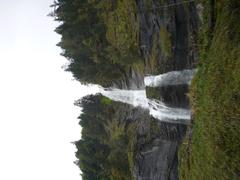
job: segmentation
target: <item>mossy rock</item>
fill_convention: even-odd
[[[146,94],[148,98],[153,99],[158,99],[158,101],[161,97],[159,91],[159,89],[158,88],[150,87],[146,87]]]
[[[172,52],[172,50],[171,35],[165,27],[161,27],[159,33],[160,39],[160,43],[161,51],[165,57],[170,57]]]

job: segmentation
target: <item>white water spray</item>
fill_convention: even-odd
[[[148,108],[148,100],[146,96],[146,91],[144,90],[124,90],[112,88],[106,89],[101,88],[103,89],[100,89],[100,93],[104,96],[105,96],[114,101],[116,101],[132,105],[135,107],[139,106],[143,108]]]
[[[154,116],[153,117],[162,121],[171,122],[179,122],[175,120],[189,120],[190,118],[190,111],[185,109],[177,108],[172,108],[165,105],[164,103],[157,100],[151,100],[146,97],[146,91],[144,90],[129,90],[113,89],[109,89],[103,90],[105,89],[100,89],[101,94],[115,101],[116,101],[129,104],[135,106],[133,107],[138,107],[138,106],[149,110],[150,115]]]
[[[146,76],[144,79],[145,85],[147,86],[154,87],[158,87],[172,85],[190,84],[191,82],[191,80],[195,74],[197,70],[195,69],[193,69],[191,70],[173,71],[166,73],[154,76]]]
[[[190,110],[181,108],[175,108],[169,107],[162,102],[158,100],[152,100],[147,98],[146,94],[146,90],[124,90],[113,88],[109,88],[105,89],[99,86],[100,92],[102,95],[107,97],[112,100],[132,105],[135,107],[141,107],[145,109],[149,110],[150,115],[159,120],[167,122],[174,122],[179,123],[181,119],[181,123],[187,123],[190,119],[191,115],[190,114]],[[196,72],[196,68],[192,70],[174,71],[159,75],[155,76],[149,76],[145,77],[144,81],[146,86],[157,87],[171,85],[190,84],[192,78]]]
[[[160,120],[163,121],[172,122],[178,120],[190,120],[191,114],[190,115],[190,110],[185,109],[181,108],[173,108],[166,106],[163,102],[156,100],[150,100],[150,99],[148,100],[150,115],[151,115],[155,118]]]

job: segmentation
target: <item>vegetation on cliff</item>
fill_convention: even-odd
[[[77,101],[75,104],[82,107],[82,113],[79,118],[80,120],[79,124],[81,125],[82,129],[82,136],[80,140],[75,143],[77,149],[76,156],[78,160],[76,163],[80,168],[82,172],[83,179],[87,179],[96,180],[102,179],[107,180],[107,179],[122,180],[128,180],[132,178],[130,170],[130,167],[128,155],[128,151],[131,151],[129,146],[130,138],[130,132],[128,131],[129,123],[126,119],[122,118],[120,112],[116,111],[120,108],[125,105],[116,102],[112,102],[100,95],[95,96],[89,96],[85,97],[81,100]]]
[[[159,6],[168,5],[170,1],[143,0],[137,5],[141,1],[129,0],[56,0],[53,6],[55,9],[53,15],[62,24],[55,30],[62,38],[58,45],[63,49],[62,53],[70,62],[66,70],[72,72],[74,77],[83,83],[93,83],[108,87],[114,81],[126,78],[128,72],[135,68],[140,73],[148,72],[156,74],[168,71],[194,67],[196,59],[196,51],[198,47],[200,60],[197,74],[192,83],[190,95],[193,112],[193,129],[181,148],[180,157],[180,178],[185,179],[238,179],[240,175],[240,87],[240,26],[239,22],[240,16],[240,0],[199,0],[195,2],[187,3],[162,10],[155,7]],[[131,111],[130,106],[112,101],[107,98],[98,95],[85,97],[75,104],[83,108],[83,114],[79,117],[82,128],[82,138],[75,143],[77,150],[76,155],[77,159],[76,163],[82,171],[82,179],[102,179],[127,180],[132,179],[134,163],[138,142],[137,123],[126,116],[119,115]],[[151,120],[149,132],[145,133],[142,138],[144,143],[149,142],[152,137],[160,135],[160,123]],[[147,88],[148,97],[160,99],[160,92],[167,92],[160,89]],[[202,20],[200,32],[197,33],[196,4],[198,4],[199,12],[204,9],[203,16],[199,15]],[[198,43],[195,42],[197,38],[198,34]]]
[[[85,97],[82,99],[75,102],[75,105],[82,107],[82,113],[79,117],[80,121],[79,123],[82,128],[82,135],[80,140],[75,142],[77,150],[76,155],[77,161],[75,162],[82,172],[82,178],[88,180],[129,180],[134,179],[134,168],[136,156],[143,143],[151,142],[155,138],[162,135],[163,131],[159,130],[166,128],[164,123],[162,124],[158,121],[148,116],[142,109],[134,108],[130,105],[125,104],[118,102],[112,101],[101,95],[91,95]],[[143,128],[149,129],[145,132],[143,132]],[[144,125],[150,127],[139,127]]]
[[[110,84],[114,80],[122,79],[131,67],[141,67],[142,61],[138,47],[138,40],[139,28],[138,17],[136,14],[136,2],[132,0],[115,1],[111,0],[99,1],[101,0],[80,0],[58,0],[52,5],[55,9],[52,15],[54,16],[56,20],[61,22],[60,26],[56,28],[56,32],[60,34],[62,38],[58,45],[63,49],[62,55],[69,59],[69,65],[66,70],[71,71],[76,79],[84,83],[94,83],[106,86]]]
[[[200,61],[197,74],[192,83],[191,90],[191,100],[193,112],[193,131],[183,144],[180,153],[180,175],[181,179],[193,180],[204,179],[208,179],[227,180],[239,179],[240,173],[240,95],[240,48],[239,44],[240,40],[240,25],[239,21],[240,17],[240,0],[221,0],[219,1],[201,1],[204,8],[204,20],[199,39],[200,43]]]

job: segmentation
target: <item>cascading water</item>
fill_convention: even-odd
[[[145,109],[148,109],[150,114],[151,115],[155,118],[161,120],[161,121],[172,122],[179,120],[185,121],[190,119],[190,111],[185,109],[177,108],[172,108],[168,107],[163,103],[157,100],[152,100],[147,98],[146,95],[146,91],[144,90],[131,90],[111,89],[100,89],[100,93],[104,96],[108,97],[108,98],[113,100],[116,101],[133,105],[135,107],[139,106]]]
[[[166,122],[187,123],[190,119],[190,110],[181,108],[172,108],[167,106],[162,102],[158,100],[153,100],[147,98],[145,90],[124,90],[113,88],[105,88],[105,89],[100,87],[100,93],[105,96],[112,100],[133,105],[135,107],[139,106],[145,109],[148,109],[150,114],[155,118]],[[145,77],[145,82],[146,86],[152,86],[152,87],[172,85],[189,84],[192,78],[196,71],[197,70],[184,70],[182,71],[173,71],[168,73],[155,76],[149,76]]]
[[[174,71],[173,71],[166,73],[155,76],[147,76],[144,78],[144,82],[146,86],[154,87],[158,87],[170,85],[177,85],[186,84],[190,84],[192,78],[195,74],[197,70],[195,69],[190,70]]]
[[[148,99],[149,108],[150,112],[151,115],[156,118],[161,120],[166,119],[166,121],[179,120],[189,120],[190,118],[190,111],[186,109],[178,108],[171,108],[167,106],[163,103],[160,101],[156,100],[152,100]]]
[[[112,88],[104,89],[101,88],[100,91],[101,94],[107,97],[112,100],[116,101],[133,105],[135,107],[139,106],[143,108],[147,108],[149,107],[148,102],[148,100],[146,96],[146,91],[144,90],[124,90]]]

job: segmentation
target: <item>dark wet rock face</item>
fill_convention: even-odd
[[[140,45],[142,53],[145,58],[145,63],[147,67],[147,73],[161,73],[166,72],[172,70],[180,70],[194,67],[197,60],[197,52],[195,46],[196,37],[196,33],[198,26],[197,13],[195,5],[193,2],[189,3],[181,4],[182,0],[165,0],[161,1],[155,0],[148,2],[148,6],[146,0],[137,0],[138,11],[140,18]],[[178,4],[176,6],[173,4]]]
[[[122,80],[113,81],[111,85],[109,86],[111,87],[119,89],[127,89],[136,90],[143,89],[145,88],[144,81],[144,75],[131,68],[130,69],[127,73],[126,72],[124,78],[120,79]]]
[[[159,74],[171,71],[195,68],[197,61],[196,36],[199,22],[198,14],[195,3],[193,2],[181,4],[183,0],[136,0],[137,8],[137,15],[139,18],[139,48],[144,61],[144,67],[145,74]],[[144,89],[144,85],[143,81],[144,75],[130,67],[122,79],[112,82],[111,86],[121,89]],[[174,4],[178,4],[175,7]]]
[[[135,124],[137,128],[135,132],[136,138],[134,149],[134,166],[132,172],[134,179],[139,180],[174,180],[178,179],[178,148],[182,140],[185,135],[186,129],[186,125],[180,124],[174,124],[160,121],[150,117],[148,111],[138,107],[135,108],[129,105],[120,103],[118,102],[115,108],[115,112],[113,118],[117,120],[119,124],[125,124],[126,127],[131,124]]]
[[[160,100],[170,107],[185,108],[189,109],[189,99],[187,94],[189,89],[189,86],[186,84],[182,84],[184,85],[173,85],[158,87],[152,88],[154,87],[146,87],[146,91],[148,98],[158,99]]]
[[[177,169],[177,160],[176,155],[178,144],[177,142],[160,140],[156,139],[152,142],[155,145],[152,147],[145,147],[137,159],[138,159],[138,162],[136,162],[142,166],[138,166],[138,169],[135,170],[135,178],[138,180],[144,180],[149,179],[153,180],[166,179],[174,179],[174,180],[178,178]]]
[[[188,69],[194,68],[197,61],[197,51],[195,46],[196,38],[196,34],[198,27],[198,21],[196,8],[194,2],[175,6],[163,8],[157,8],[159,7],[181,2],[180,0],[164,0],[162,1],[154,0],[150,2],[147,7],[146,0],[136,0],[137,4],[140,21],[140,42],[141,52],[145,60],[145,72],[148,74],[158,74],[170,71]],[[157,132],[152,132],[151,125],[153,120],[149,117],[146,121],[139,121],[138,140],[133,175],[136,180],[178,180],[178,149],[183,137],[185,136],[186,126],[182,124],[177,124],[165,123],[158,121],[154,126]],[[146,87],[148,97],[160,100],[170,107],[186,108],[189,109],[189,101],[187,95],[188,89],[188,85],[179,85],[175,86],[167,86],[154,88]],[[150,133],[150,139],[147,139],[145,133]]]
[[[175,124],[160,122],[159,121],[155,124],[155,128],[159,129],[154,133],[152,128],[148,125],[155,121],[149,117],[148,121],[143,122],[139,122],[142,126],[146,126],[140,130],[138,138],[137,149],[135,159],[135,164],[134,168],[133,173],[134,178],[138,180],[170,180],[168,179],[174,180],[178,179],[178,148],[184,135],[185,135],[186,127],[185,125]],[[143,132],[150,132],[150,139],[146,138]]]

